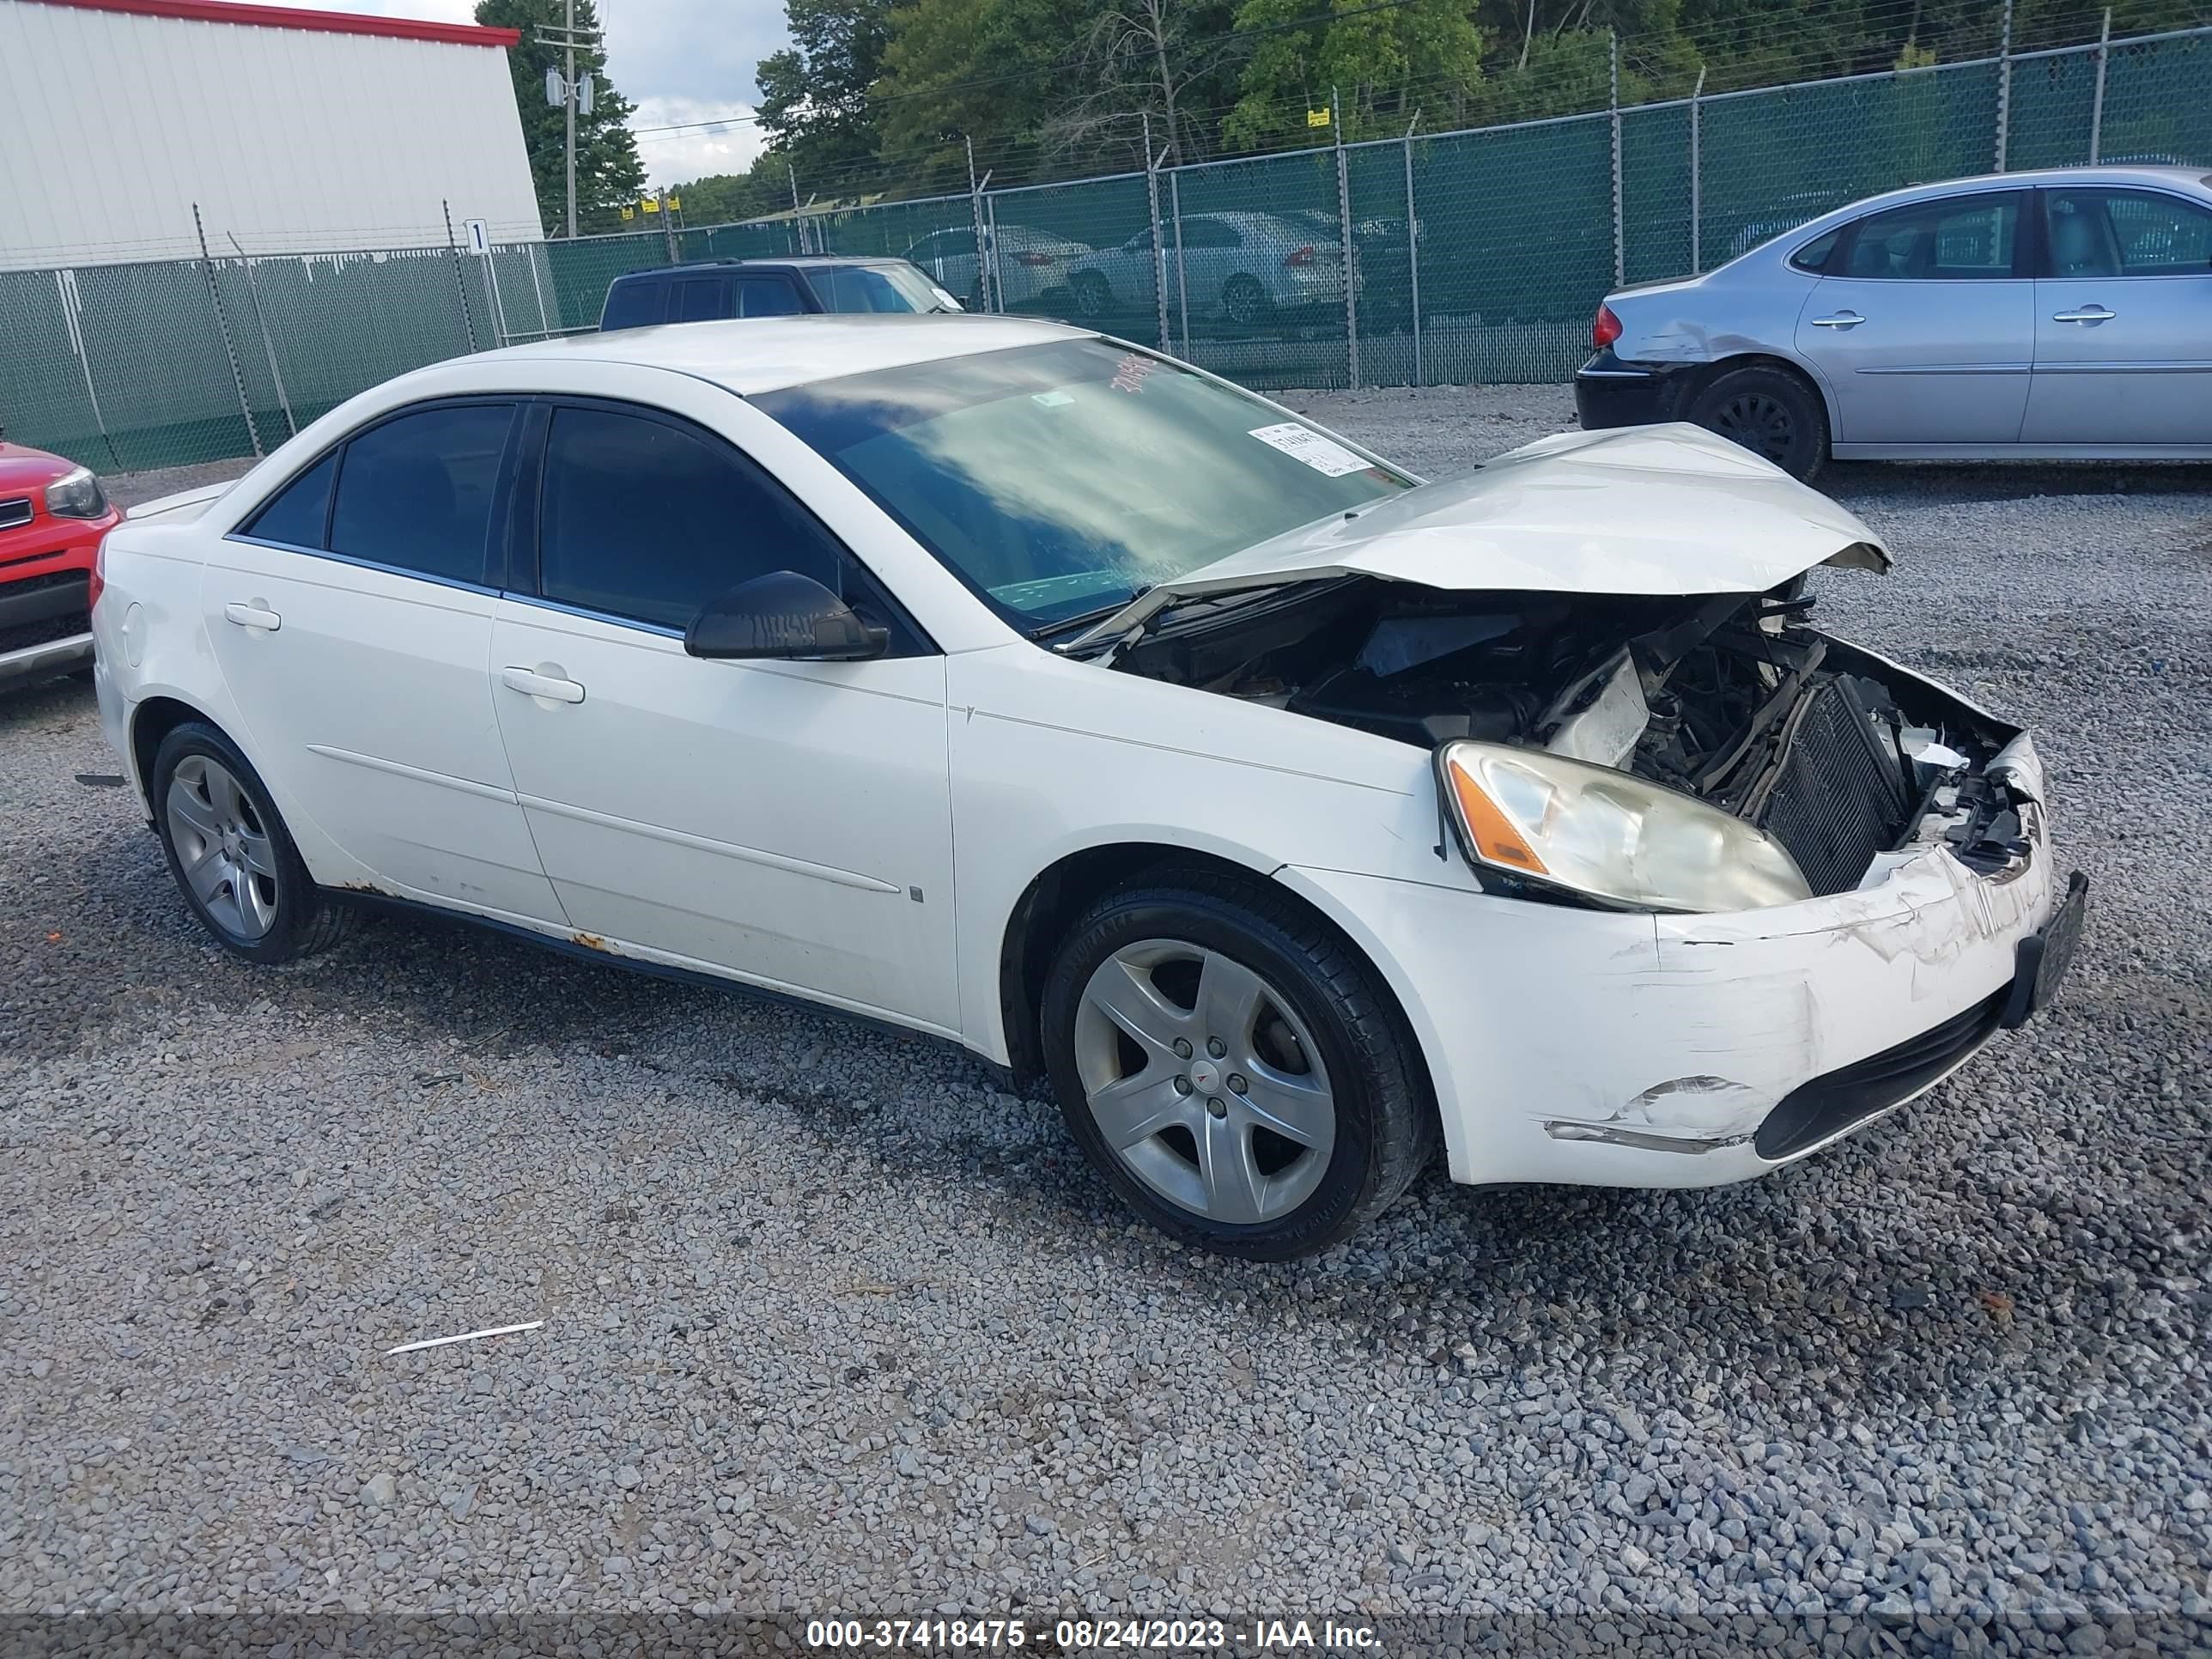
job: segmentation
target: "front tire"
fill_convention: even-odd
[[[1774,463],[1801,481],[1810,482],[1828,458],[1829,430],[1824,406],[1817,392],[1796,376],[1778,368],[1753,365],[1721,373],[1692,398],[1685,417]]]
[[[1070,295],[1077,315],[1086,319],[1101,319],[1111,310],[1113,301],[1111,289],[1106,278],[1097,271],[1081,271],[1073,276],[1070,284]]]
[[[1101,901],[1078,921],[1057,952],[1043,990],[1041,1027],[1048,1067],[1070,1131],[1122,1201],[1163,1232],[1219,1254],[1264,1261],[1311,1255],[1347,1237],[1401,1196],[1433,1154],[1437,1125],[1404,1022],[1369,965],[1312,915],[1263,881],[1171,869]]]
[[[1267,320],[1273,308],[1264,286],[1255,277],[1246,273],[1231,276],[1221,292],[1223,310],[1229,321],[1240,327],[1254,327]]]
[[[316,886],[265,787],[237,746],[213,726],[192,720],[172,729],[157,750],[151,775],[154,816],[171,874],[202,925],[224,949],[246,960],[272,966],[312,954],[339,941],[358,924],[358,912],[338,903]]]

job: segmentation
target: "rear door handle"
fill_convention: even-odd
[[[223,607],[227,621],[237,625],[273,632],[281,629],[281,617],[258,599],[247,602],[228,602]]]
[[[2097,303],[2079,309],[2053,313],[2052,321],[2092,325],[2112,319],[2118,314]]]
[[[1854,312],[1844,310],[1832,316],[1812,319],[1812,325],[1836,329],[1847,330],[1856,326],[1867,319]]]
[[[580,704],[586,698],[586,688],[580,683],[553,674],[543,673],[520,666],[509,665],[501,670],[502,683],[509,689],[526,696],[572,704]]]

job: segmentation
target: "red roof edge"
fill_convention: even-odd
[[[41,3],[150,16],[228,24],[407,39],[486,47],[511,48],[520,42],[520,30],[271,5],[236,3],[230,0],[35,0]]]

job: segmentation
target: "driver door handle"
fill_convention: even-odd
[[[1852,311],[1844,310],[1828,317],[1811,319],[1814,326],[1846,330],[1855,327],[1867,319]]]
[[[2092,325],[2112,319],[2118,314],[2099,304],[2094,303],[2078,309],[2053,313],[2052,321]]]
[[[542,674],[522,666],[508,665],[501,670],[502,684],[509,689],[526,696],[572,704],[580,704],[586,698],[585,686],[573,680]]]

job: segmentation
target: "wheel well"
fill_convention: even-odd
[[[1799,383],[1817,399],[1832,434],[1836,415],[1820,381],[1800,365],[1786,358],[1769,354],[1750,353],[1724,358],[1700,369],[1684,392],[1678,407],[1686,419],[1689,405],[1721,376],[1743,368],[1759,368],[1776,371]]]
[[[131,720],[131,740],[140,787],[150,815],[154,807],[151,797],[153,763],[163,740],[177,726],[188,721],[208,720],[201,711],[177,699],[158,696],[147,699],[139,704]]]
[[[1366,953],[1326,915],[1294,891],[1269,882],[1267,873],[1229,859],[1177,846],[1153,843],[1125,843],[1086,849],[1061,859],[1031,882],[1013,908],[1002,944],[1000,978],[1000,999],[1011,1072],[1023,1088],[1042,1082],[1045,1073],[1039,1028],[1042,991],[1054,951],[1080,915],[1104,895],[1163,868],[1208,870],[1249,882],[1268,884],[1281,899],[1308,913],[1354,956],[1367,962]],[[1374,973],[1375,984],[1396,1023],[1415,1084],[1435,1109],[1425,1057],[1392,987],[1380,972]]]

